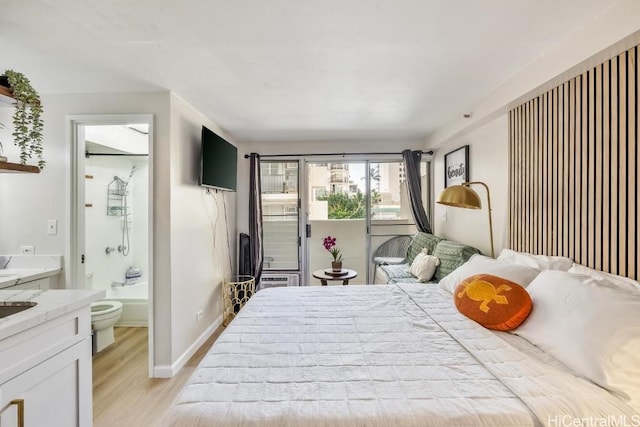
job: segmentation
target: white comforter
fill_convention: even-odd
[[[164,420],[164,425],[179,426],[528,426],[536,425],[559,426],[576,418],[620,417],[630,423],[636,419],[640,426],[640,416],[622,400],[536,355],[513,346],[498,333],[488,331],[459,314],[451,302],[451,295],[437,286],[418,284],[401,285],[274,288],[258,292],[221,336],[193,375]]]

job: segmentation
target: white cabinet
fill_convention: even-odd
[[[24,406],[24,427],[83,427],[92,425],[92,411],[90,309],[87,307],[54,319],[0,341],[0,403],[0,426],[20,426],[18,418],[18,405],[10,403],[14,401],[22,401]]]
[[[24,372],[1,386],[0,407],[4,407],[14,400],[22,400],[24,404],[24,426],[86,426],[91,425],[91,411],[88,411],[89,419],[82,419],[83,412],[80,410],[82,395],[80,388],[81,373],[87,369],[86,360],[91,357],[91,346],[90,337],[44,361],[36,366]],[[18,426],[18,405],[12,405],[0,415],[0,426]],[[91,369],[89,361],[88,369]]]

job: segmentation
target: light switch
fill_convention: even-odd
[[[48,220],[47,229],[47,234],[50,235],[57,235],[57,220]]]

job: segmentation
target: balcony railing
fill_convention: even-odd
[[[348,184],[349,182],[349,177],[347,176],[336,174],[332,174],[334,173],[330,174],[330,183],[343,183]]]
[[[262,193],[298,193],[298,185],[296,177],[290,178],[284,175],[262,175],[261,178],[261,187]]]
[[[362,284],[367,282],[367,270],[370,274],[369,281],[373,281],[373,264],[366,254],[367,237],[366,232],[366,221],[362,219],[350,220],[310,220],[312,235],[308,242],[309,248],[308,269],[310,273],[316,270],[330,267],[331,257],[324,248],[322,244],[323,237],[330,235],[337,238],[337,245],[344,256],[343,267],[358,271],[358,277],[349,283],[354,284]],[[299,252],[298,239],[298,221],[293,217],[276,217],[272,216],[263,223],[264,231],[264,255],[270,259],[267,269],[297,269]],[[395,235],[412,235],[416,230],[411,220],[398,220],[394,221],[372,221],[371,226],[371,254],[381,244]],[[303,283],[319,285],[318,281],[310,276],[303,278]]]
[[[331,164],[330,168],[328,169],[333,170],[339,170],[348,171],[348,168],[346,164]]]

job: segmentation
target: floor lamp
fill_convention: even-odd
[[[492,221],[490,194],[489,188],[485,183],[477,181],[472,182],[466,182],[460,185],[455,185],[447,187],[441,192],[437,203],[450,206],[471,209],[481,209],[481,203],[479,195],[469,186],[476,184],[483,185],[487,192],[489,227],[491,250],[491,257],[494,258],[494,247]]]

